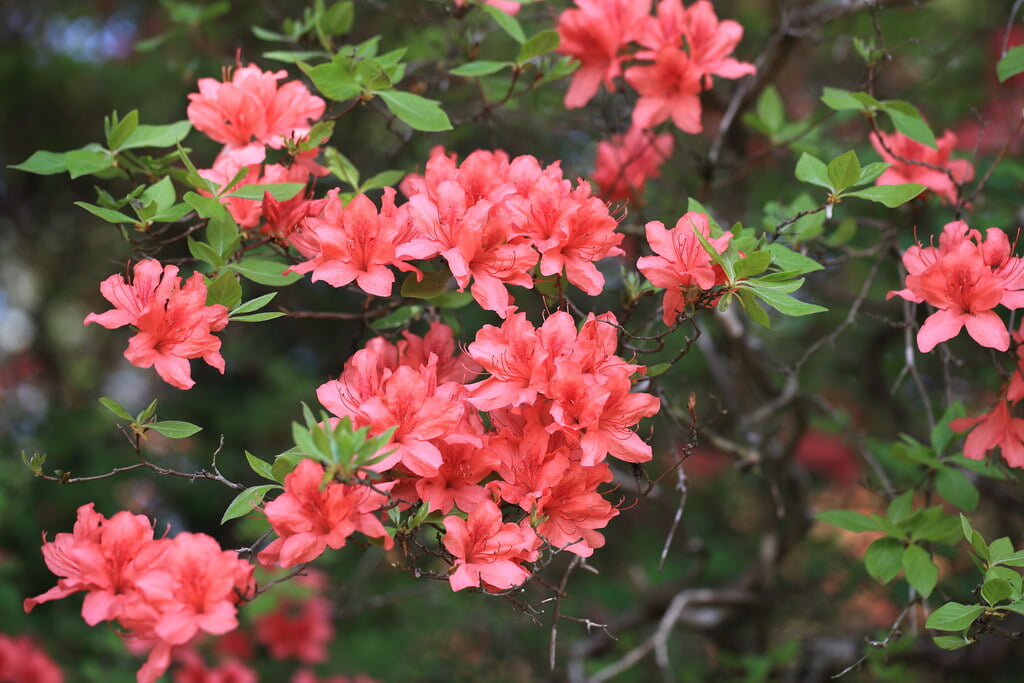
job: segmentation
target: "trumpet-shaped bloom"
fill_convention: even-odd
[[[877,185],[916,183],[924,186],[935,194],[945,203],[952,203],[957,200],[958,186],[970,181],[974,175],[974,168],[969,160],[949,158],[957,142],[957,136],[948,129],[937,141],[937,150],[915,141],[899,132],[891,134],[880,133],[871,136],[872,145],[885,162],[892,164],[876,181]]]
[[[263,72],[255,64],[235,69],[230,81],[220,82],[210,78],[203,78],[198,81],[199,92],[189,95],[188,117],[194,126],[214,140],[226,145],[229,153],[250,148],[254,153],[242,155],[246,163],[260,163],[263,159],[263,146],[282,147],[284,139],[300,137],[308,132],[312,122],[320,117],[326,108],[324,100],[311,94],[302,82],[290,81],[279,86],[278,81],[287,77],[287,71]]]
[[[702,86],[702,72],[687,53],[679,49],[669,47],[658,50],[654,55],[654,64],[633,66],[626,70],[625,79],[641,95],[634,109],[632,121],[634,126],[645,129],[651,128],[670,118],[677,127],[684,132],[694,134],[702,132],[700,93]]]
[[[983,241],[980,233],[959,220],[945,225],[938,248],[914,245],[903,254],[903,262],[908,272],[905,289],[889,292],[888,297],[898,296],[916,303],[926,302],[939,310],[929,316],[918,332],[917,342],[921,352],[929,352],[939,343],[955,337],[965,327],[972,338],[982,346],[1004,351],[1009,348],[1009,332],[1001,319],[993,310],[998,304],[1014,310],[1024,305],[1024,261],[1011,256],[1009,242],[1005,232],[997,228],[989,228]]]
[[[648,179],[659,177],[661,164],[672,154],[674,143],[673,137],[668,132],[656,136],[648,130],[632,126],[627,132],[613,135],[610,141],[600,141],[597,146],[594,180],[601,189],[601,196],[607,201],[612,202],[621,200],[638,201],[642,198],[644,185]]]
[[[681,217],[672,230],[666,230],[661,222],[653,221],[646,224],[646,237],[656,255],[639,258],[636,266],[652,284],[666,289],[663,307],[663,322],[667,325],[674,325],[678,313],[701,297],[703,293],[717,285],[724,284],[725,276],[720,267],[716,265],[694,233],[698,232],[720,253],[728,247],[732,234],[726,233],[716,238],[710,238],[710,224],[706,215],[696,212],[688,212]]]
[[[387,495],[378,491],[387,487],[356,484],[352,485],[333,482],[324,483],[325,471],[322,465],[309,459],[303,459],[292,473],[286,475],[284,483],[285,492],[263,507],[269,523],[278,537],[259,554],[260,563],[288,567],[311,561],[321,555],[327,547],[338,549],[344,546],[349,536],[358,531],[372,537],[382,538],[386,548],[392,547],[393,542],[376,515],[387,502]]]
[[[1000,400],[989,412],[973,418],[967,417],[955,419],[950,424],[950,428],[957,433],[972,430],[965,440],[963,456],[980,461],[992,449],[999,447],[1003,458],[1010,467],[1024,468],[1024,419],[1010,415],[1008,401]]]
[[[195,384],[191,378],[189,359],[202,358],[207,364],[224,373],[224,360],[219,351],[221,343],[212,333],[223,329],[227,323],[227,309],[221,305],[206,305],[207,288],[202,275],[196,272],[182,285],[175,266],[161,267],[158,261],[149,259],[136,264],[131,285],[118,275],[111,276],[100,285],[101,293],[116,308],[101,314],[92,313],[85,318],[85,325],[95,322],[109,329],[129,325],[135,326],[139,332],[130,340],[124,355],[132,364],[145,368],[154,367],[162,379],[179,389],[188,389]]]
[[[503,523],[500,508],[490,500],[484,500],[464,519],[456,515],[444,518],[445,531],[444,546],[456,559],[449,580],[453,591],[474,587],[482,587],[485,591],[496,592],[521,585],[531,574],[521,563],[535,561],[542,541],[530,527],[511,523]]]

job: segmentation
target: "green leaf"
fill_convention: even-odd
[[[108,151],[81,149],[66,153],[66,165],[71,178],[76,178],[105,170],[113,166],[113,158]]]
[[[302,274],[292,272],[285,275],[284,271],[290,266],[279,262],[254,258],[247,258],[237,263],[228,264],[226,267],[259,284],[271,286],[284,286],[289,285],[301,279]]]
[[[871,109],[873,105],[877,104],[877,101],[863,93],[853,93],[846,90],[828,87],[825,87],[821,99],[824,104],[830,108],[837,111],[850,110],[859,110],[863,111]]]
[[[242,293],[241,286],[235,274],[225,271],[219,274],[212,282],[208,284],[208,290],[206,304],[211,305],[219,304],[225,306],[229,311],[237,305],[241,299]]]
[[[1012,589],[1010,583],[1004,579],[996,577],[987,579],[982,586],[981,591],[981,596],[988,604],[993,606],[1002,601],[1009,599],[1012,593]]]
[[[424,272],[422,280],[418,281],[415,273],[409,273],[404,279],[401,290],[401,296],[423,299],[432,299],[443,292],[451,279],[451,272],[446,269],[436,272]]]
[[[349,32],[353,24],[354,18],[354,9],[352,1],[346,0],[347,1],[338,2],[328,8],[320,19],[320,26],[327,35],[340,35]]]
[[[326,147],[324,151],[324,155],[326,166],[334,175],[344,182],[348,183],[353,189],[358,189],[360,180],[360,174],[358,170],[346,156],[333,147]]]
[[[250,300],[237,306],[237,307],[230,311],[231,315],[243,314],[257,311],[265,306],[277,296],[278,292],[272,292]]]
[[[139,117],[138,110],[133,110],[117,123],[106,137],[108,148],[112,150],[118,150],[128,139],[131,134],[137,129]]]
[[[541,56],[553,51],[559,46],[559,34],[557,30],[545,30],[530,37],[521,47],[518,55],[516,59],[517,63],[524,63],[533,58]]]
[[[147,147],[166,148],[175,146],[188,135],[191,130],[191,125],[189,121],[183,120],[174,123],[163,125],[150,125],[142,124],[137,127],[120,147],[121,150],[126,150]]]
[[[1019,567],[1024,566],[1024,550],[1022,550],[1014,553],[1009,556],[999,560],[999,563],[1006,566]]]
[[[248,488],[240,492],[229,505],[224,514],[221,521],[222,524],[232,519],[242,517],[251,512],[262,503],[267,493],[272,490],[283,488],[276,484],[266,484]]]
[[[947,409],[930,433],[930,439],[932,447],[935,453],[940,455],[945,451],[956,436],[956,435],[949,426],[950,422],[955,419],[965,417],[966,411],[962,403],[958,401],[954,401]]]
[[[51,175],[67,171],[66,158],[68,152],[60,152],[60,153],[41,150],[35,152],[27,159],[23,163],[8,166],[9,168],[41,175]]]
[[[904,554],[904,545],[899,541],[890,537],[884,537],[875,540],[868,548],[865,553],[865,565],[869,575],[876,580],[884,584],[892,580],[899,572],[902,566],[901,561]]]
[[[1024,615],[1024,602],[1019,601],[1013,603],[1009,605],[1002,606],[1002,608],[1018,614]]]
[[[897,131],[918,142],[937,150],[937,145],[934,135],[917,108],[908,102],[892,100],[882,103],[883,108],[890,117]]]
[[[931,593],[937,581],[938,571],[928,552],[918,545],[909,545],[903,553],[902,558],[902,566],[908,583],[923,597],[927,598]]]
[[[996,71],[1000,83],[1004,82],[1008,79],[1024,71],[1024,46],[1017,46],[1009,49],[1004,57],[998,62]]]
[[[912,511],[914,490],[910,489],[895,497],[887,506],[886,517],[894,523],[899,524],[910,517]]]
[[[856,184],[861,174],[861,165],[854,151],[851,150],[834,159],[828,164],[827,173],[829,179],[835,192],[839,192]]]
[[[480,77],[492,74],[514,65],[514,62],[505,62],[481,60],[466,63],[450,70],[449,74],[467,78]]]
[[[363,87],[356,82],[351,59],[339,54],[329,64],[322,64],[311,68],[298,61],[299,66],[306,72],[319,92],[329,99],[336,101],[346,101],[363,93]]]
[[[1014,555],[1014,551],[1012,543],[1009,538],[1004,536],[993,541],[988,547],[989,561],[990,565],[995,565]]]
[[[284,316],[286,314],[279,312],[263,312],[259,313],[256,313],[229,317],[232,322],[262,322],[279,318]]]
[[[406,175],[405,171],[395,169],[377,173],[366,180],[358,189],[359,193],[364,193],[371,190],[394,186],[402,180]]]
[[[114,399],[106,397],[102,397],[98,400],[101,404],[116,416],[121,418],[130,422],[134,421],[134,417],[122,406]]]
[[[415,130],[430,132],[451,130],[452,126],[447,115],[436,102],[412,93],[393,90],[386,90],[373,93],[382,99],[389,110],[397,117]]]
[[[860,175],[855,185],[865,185],[874,181],[884,173],[892,164],[884,162],[873,162],[862,167]]]
[[[804,279],[791,280],[784,283],[769,283],[762,279],[743,281],[743,286],[751,290],[757,297],[783,314],[795,317],[828,311],[826,308],[798,300],[788,295],[788,293],[797,290],[802,284]]]
[[[892,185],[880,185],[844,193],[842,197],[856,197],[882,204],[889,208],[896,208],[917,196],[926,189],[923,185],[911,183]]]
[[[327,57],[331,56],[322,51],[313,50],[303,51],[288,51],[274,50],[262,53],[262,57],[269,60],[278,61],[293,64],[298,64],[306,62],[311,59],[319,57]]]
[[[822,511],[816,515],[816,519],[826,523],[849,531],[856,532],[876,531],[880,529],[878,525],[871,517],[855,511],[842,509]]]
[[[935,477],[936,491],[947,501],[964,512],[973,512],[979,501],[979,493],[977,489],[960,470],[949,467],[940,467],[937,471]]]
[[[774,265],[784,271],[795,271],[801,274],[822,270],[825,267],[813,259],[805,255],[792,250],[780,242],[776,241],[767,246],[768,251],[772,256]]]
[[[473,301],[472,292],[461,292],[453,291],[451,292],[444,292],[431,300],[431,304],[440,308],[447,309],[458,309],[464,307]]]
[[[926,628],[948,631],[963,631],[970,627],[976,619],[984,613],[985,609],[982,605],[966,605],[956,602],[947,602],[930,614],[925,624]]]
[[[284,182],[286,183],[252,184],[240,186],[236,190],[224,196],[257,201],[262,201],[264,197],[264,192],[269,192],[274,199],[278,201],[284,201],[292,198],[299,194],[305,187],[305,183]]]
[[[833,186],[829,178],[827,167],[822,161],[807,153],[803,153],[799,159],[796,166],[795,175],[798,180],[825,188],[831,190]]]
[[[775,133],[780,130],[785,122],[786,118],[784,106],[778,91],[773,85],[769,84],[763,90],[757,101],[755,110],[758,118],[764,123],[770,133]]]
[[[258,475],[267,479],[274,480],[272,473],[272,468],[271,464],[255,456],[248,451],[244,451],[246,459],[251,469]]]
[[[189,437],[199,432],[203,428],[187,422],[174,420],[161,421],[153,422],[146,425],[147,428],[156,431],[166,437],[174,439],[180,439]]]
[[[956,636],[937,636],[932,638],[935,645],[946,650],[956,650],[971,644],[973,641],[961,635]]]
[[[526,40],[525,34],[520,24],[514,17],[495,7],[488,5],[484,5],[480,8],[492,17],[498,25],[518,43],[523,44]]]
[[[134,224],[138,222],[135,218],[130,217],[120,212],[83,202],[79,201],[73,203],[77,206],[86,210],[104,221],[117,224],[122,223]]]
[[[160,209],[165,209],[170,207],[174,204],[176,197],[175,191],[170,176],[165,176],[164,178],[150,186],[144,192],[139,199],[144,202],[153,200]]]
[[[198,260],[205,262],[211,265],[215,268],[219,268],[224,265],[225,259],[211,247],[208,243],[195,240],[191,236],[187,236],[187,245],[192,256]]]
[[[412,319],[422,313],[422,307],[417,305],[406,305],[399,308],[387,315],[377,320],[372,323],[373,327],[379,329],[393,329],[403,326]]]
[[[648,366],[643,374],[646,377],[653,377],[661,375],[672,367],[672,363],[659,363],[654,365]]]
[[[737,290],[736,295],[745,311],[752,321],[766,328],[770,328],[770,319],[768,315],[758,303],[755,297],[751,291],[746,289]]]
[[[736,278],[746,278],[758,275],[764,272],[769,266],[772,260],[772,254],[768,251],[754,251],[738,261],[734,264]]]

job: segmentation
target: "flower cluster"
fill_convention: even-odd
[[[91,313],[84,320],[85,325],[96,322],[109,330],[129,325],[137,330],[123,356],[135,365],[144,368],[154,367],[161,378],[177,388],[188,389],[193,386],[189,359],[202,358],[207,364],[223,373],[225,364],[220,352],[221,341],[211,333],[224,329],[228,321],[228,310],[222,305],[206,305],[207,287],[201,273],[193,273],[183,285],[176,266],[163,266],[153,258],[136,263],[130,284],[121,275],[112,275],[100,284],[101,293],[115,308],[101,314]]]
[[[185,645],[200,633],[223,634],[237,628],[236,605],[254,594],[253,566],[238,558],[235,552],[222,550],[215,540],[203,534],[180,533],[172,538],[154,539],[152,525],[146,517],[123,511],[106,520],[90,503],[79,507],[73,533],[58,533],[53,542],[44,542],[42,552],[48,568],[59,577],[57,585],[41,595],[24,600],[24,609],[29,612],[38,604],[86,591],[81,614],[90,626],[106,621],[117,621],[130,639],[149,648],[149,657],[138,673],[140,683],[155,681],[169,666],[174,648]]]
[[[366,293],[389,296],[394,279],[388,265],[404,271],[419,272],[409,261],[443,258],[461,292],[468,286],[474,298],[484,309],[494,311],[503,317],[515,310],[507,286],[534,287],[533,267],[538,264],[541,276],[557,276],[564,272],[569,282],[593,296],[603,290],[604,278],[593,262],[623,253],[618,246],[624,236],[614,231],[617,224],[604,202],[592,195],[589,184],[581,181],[575,189],[556,163],[543,168],[534,156],[509,157],[503,152],[476,151],[459,164],[455,156],[435,147],[423,175],[409,175],[400,185],[409,202],[396,208],[393,190],[386,190],[380,212],[362,195],[344,206],[332,195],[318,215],[303,222],[303,244],[309,248],[309,260],[293,268],[296,272],[311,272],[313,278],[339,287],[355,281]]]
[[[629,152],[625,159],[638,159],[627,172],[612,164],[618,159],[598,149],[597,176],[606,179],[599,182],[606,197],[637,198],[645,179],[655,175],[659,164],[670,152],[671,144],[659,138],[642,137],[640,133],[669,120],[683,132],[694,134],[702,132],[700,92],[712,86],[712,76],[734,79],[755,73],[755,67],[730,56],[743,35],[743,26],[732,20],[719,21],[710,0],[700,0],[685,8],[681,0],[660,0],[653,16],[650,0],[575,0],[576,7],[564,11],[559,18],[560,52],[579,61],[580,67],[574,74],[564,102],[567,109],[582,107],[596,95],[601,84],[615,92],[620,76],[639,96],[632,114],[632,127],[625,139],[613,140],[611,149],[620,148]],[[629,190],[619,187],[624,182]]]
[[[876,185],[891,185],[907,183],[916,183],[924,186],[946,203],[956,203],[958,195],[958,186],[970,181],[974,175],[974,169],[970,161],[962,159],[951,160],[950,156],[957,143],[957,136],[948,129],[937,141],[937,150],[915,141],[898,132],[891,134],[879,133],[871,136],[872,144],[883,160],[891,165],[876,181]]]
[[[327,547],[340,548],[355,530],[392,544],[376,515],[392,500],[403,508],[422,502],[432,511],[449,514],[445,519],[445,546],[455,559],[450,581],[455,591],[472,586],[494,591],[519,585],[530,575],[522,563],[535,561],[542,543],[586,557],[605,542],[599,531],[618,512],[597,490],[612,479],[606,456],[637,464],[652,459],[651,449],[633,430],[639,420],[656,414],[661,404],[651,395],[631,392],[631,376],[643,369],[616,356],[617,333],[613,316],[589,317],[578,331],[570,314],[556,311],[536,329],[523,313],[511,313],[500,327],[484,326],[463,355],[457,352],[451,328],[436,322],[423,339],[409,333],[397,345],[377,337],[350,358],[338,379],[323,384],[316,393],[330,413],[376,435],[395,428],[384,456],[371,466],[377,483],[326,481],[324,467],[306,459],[285,480],[285,492],[264,507],[277,538],[259,557],[264,562],[289,566],[314,559]],[[500,503],[519,510],[517,522],[502,522]]]
[[[711,237],[709,219],[705,214],[691,211],[683,215],[672,230],[666,230],[664,224],[658,221],[650,221],[645,225],[647,241],[657,256],[640,257],[637,262],[638,269],[654,285],[666,289],[663,305],[663,322],[669,326],[675,324],[679,313],[683,312],[705,298],[707,291],[718,285],[725,284],[725,273],[713,260],[696,235],[702,235],[715,250],[721,254],[728,246],[733,234],[727,232],[718,237]]]
[[[313,177],[326,175],[328,170],[314,161],[319,151],[315,147],[299,152],[299,143],[306,143],[313,124],[325,111],[325,101],[311,94],[303,83],[291,80],[279,86],[278,81],[287,76],[287,71],[263,72],[255,64],[235,69],[230,80],[220,82],[210,78],[198,79],[199,92],[189,94],[188,118],[195,128],[224,146],[211,168],[199,170],[199,175],[223,188],[242,175],[233,189],[252,184],[309,183]],[[323,204],[300,193],[291,199],[280,202],[266,192],[262,201],[232,197],[223,198],[231,214],[242,228],[255,228],[263,222],[261,231],[288,243],[299,223],[307,216],[318,213]],[[265,164],[267,148],[280,149],[289,145],[296,147],[288,163]]]
[[[930,352],[937,344],[956,337],[965,326],[969,334],[979,345],[1002,351],[1009,349],[1010,336],[1006,325],[993,309],[998,305],[1014,310],[1024,305],[1024,260],[1012,256],[1009,241],[1005,232],[997,228],[987,229],[983,240],[980,232],[961,221],[954,221],[945,226],[939,240],[939,247],[914,245],[903,254],[903,263],[908,273],[905,289],[889,292],[888,298],[895,296],[917,303],[926,302],[938,310],[929,316],[917,334],[918,347],[923,352]]]

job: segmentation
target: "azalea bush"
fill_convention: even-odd
[[[1019,665],[1024,593],[1019,469],[1024,466],[1024,324],[1024,258],[1017,255],[1024,33],[1013,14],[899,2],[781,4],[667,0],[332,2],[239,9],[166,0],[122,57],[174,72],[159,109],[127,90],[75,140],[43,132],[7,167],[12,182],[49,189],[75,206],[66,246],[13,234],[39,260],[73,254],[38,305],[46,344],[0,335],[9,413],[3,507],[15,521],[3,535],[5,633],[0,634],[0,680],[379,680],[676,680],[862,677],[871,680],[971,679],[978,667],[1011,681]],[[955,18],[977,34],[977,50],[935,29]],[[19,301],[15,260],[3,290]],[[27,37],[40,20],[11,15]]]

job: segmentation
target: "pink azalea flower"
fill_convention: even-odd
[[[686,212],[672,230],[666,230],[661,222],[653,221],[646,224],[647,239],[656,255],[638,258],[637,267],[652,284],[666,289],[663,307],[663,322],[670,326],[675,323],[678,314],[716,285],[724,284],[725,276],[720,267],[716,265],[695,235],[698,230],[720,254],[728,247],[732,234],[728,232],[717,238],[710,238],[710,225],[707,216],[698,212]]]
[[[272,657],[279,660],[293,658],[310,665],[325,661],[327,657],[327,647],[334,635],[331,600],[318,596],[309,596],[301,599],[286,597],[280,600],[273,611],[261,614],[252,620],[256,639],[268,648]]]
[[[331,190],[318,215],[304,220],[303,243],[316,252],[310,259],[290,268],[290,272],[305,273],[312,272],[312,281],[324,281],[335,287],[343,287],[355,281],[364,292],[378,296],[390,296],[395,277],[389,266],[394,266],[403,272],[420,272],[407,262],[412,259],[427,258],[432,254],[413,239],[414,235],[406,207],[397,208],[394,201],[395,193],[394,188],[385,188],[380,213],[366,195],[358,195],[345,206],[340,200],[337,189]]]
[[[964,446],[964,456],[976,460],[981,460],[994,448],[999,447],[1003,458],[1010,467],[1024,467],[1024,419],[1010,415],[1008,402],[1000,400],[989,412],[973,418],[967,417],[955,419],[950,424],[950,428],[957,433],[973,429],[967,437]]]
[[[668,133],[655,136],[648,130],[632,126],[627,132],[613,135],[610,141],[598,142],[593,179],[601,189],[601,197],[610,202],[625,200],[638,202],[642,199],[644,185],[648,179],[659,177],[661,164],[672,155],[674,143],[672,135]]]
[[[131,285],[117,274],[108,278],[100,285],[101,293],[116,308],[101,314],[92,313],[85,318],[84,324],[97,323],[109,329],[131,324],[139,331],[130,341],[124,355],[131,363],[144,368],[155,367],[161,378],[177,388],[188,389],[194,385],[190,372],[189,358],[202,358],[207,364],[224,373],[224,360],[219,351],[221,342],[211,334],[221,330],[227,325],[227,309],[221,305],[206,305],[207,289],[202,274],[195,273],[182,285],[175,266],[162,267],[156,260],[148,259],[136,264]]]
[[[914,245],[903,254],[903,263],[908,272],[905,289],[889,292],[888,297],[898,296],[916,303],[926,302],[939,310],[929,316],[918,332],[917,343],[921,352],[930,352],[938,343],[954,338],[965,327],[972,338],[982,346],[1004,351],[1009,348],[1009,333],[1003,321],[992,309],[999,304],[1013,310],[1024,305],[1024,261],[1011,255],[1009,242],[1005,233],[997,228],[988,228],[984,242],[980,233],[959,220],[945,225],[938,248]]]
[[[279,536],[258,555],[262,564],[278,564],[284,568],[315,560],[327,547],[338,549],[344,546],[349,536],[358,531],[372,537],[382,538],[386,548],[392,547],[393,542],[376,515],[387,502],[387,496],[379,491],[388,485],[377,485],[378,492],[365,485],[329,482],[324,486],[325,471],[322,465],[309,459],[303,459],[294,470],[285,477],[284,486],[285,492],[264,506],[264,510],[271,527]]]
[[[970,161],[963,159],[951,160],[950,156],[957,143],[957,136],[948,129],[937,141],[937,150],[921,144],[898,132],[891,134],[883,133],[871,136],[872,145],[885,162],[892,164],[876,181],[876,185],[888,185],[908,183],[918,183],[933,192],[945,203],[955,203],[958,196],[958,186],[968,182],[974,177],[974,169]],[[893,154],[909,161],[922,162],[943,170],[899,160]]]
[[[456,558],[449,580],[453,591],[474,587],[482,587],[485,591],[494,592],[505,590],[521,585],[531,574],[521,563],[536,561],[542,541],[530,527],[509,523],[502,523],[501,511],[495,503],[485,499],[464,519],[457,516],[445,517],[444,522],[446,531],[444,539],[445,548]]]
[[[252,153],[243,153],[242,163],[260,163],[263,159],[263,146],[281,147],[285,138],[298,138],[308,133],[312,122],[320,117],[325,109],[325,101],[311,94],[303,84],[297,81],[290,81],[279,87],[277,81],[288,76],[286,71],[263,72],[255,64],[235,69],[231,81],[219,82],[210,78],[203,78],[198,81],[199,92],[189,95],[188,117],[194,126],[214,140],[226,144],[229,152],[249,149]]]
[[[565,98],[565,106],[570,109],[582,107],[595,95],[602,81],[611,92],[615,90],[614,79],[621,74],[621,64],[627,57],[619,52],[624,47],[644,34],[649,22],[650,0],[576,0],[577,9],[568,9],[560,15],[558,25],[560,37],[559,53],[577,58],[582,66],[574,73]]]
[[[0,681],[9,681],[13,683],[63,683],[64,679],[62,671],[48,655],[27,636],[11,636],[0,632]]]
[[[694,134],[702,132],[700,98],[702,72],[687,53],[680,49],[668,47],[661,49],[654,54],[655,64],[634,66],[625,71],[625,79],[641,95],[634,109],[632,120],[634,126],[646,129],[651,128],[670,118],[677,127],[684,132]]]
[[[685,23],[683,29],[692,62],[704,75],[704,87],[711,88],[711,75],[731,79],[735,79],[756,73],[756,67],[752,64],[729,57],[742,38],[745,29],[737,22],[732,20],[719,21],[709,0],[699,0],[685,10]]]

